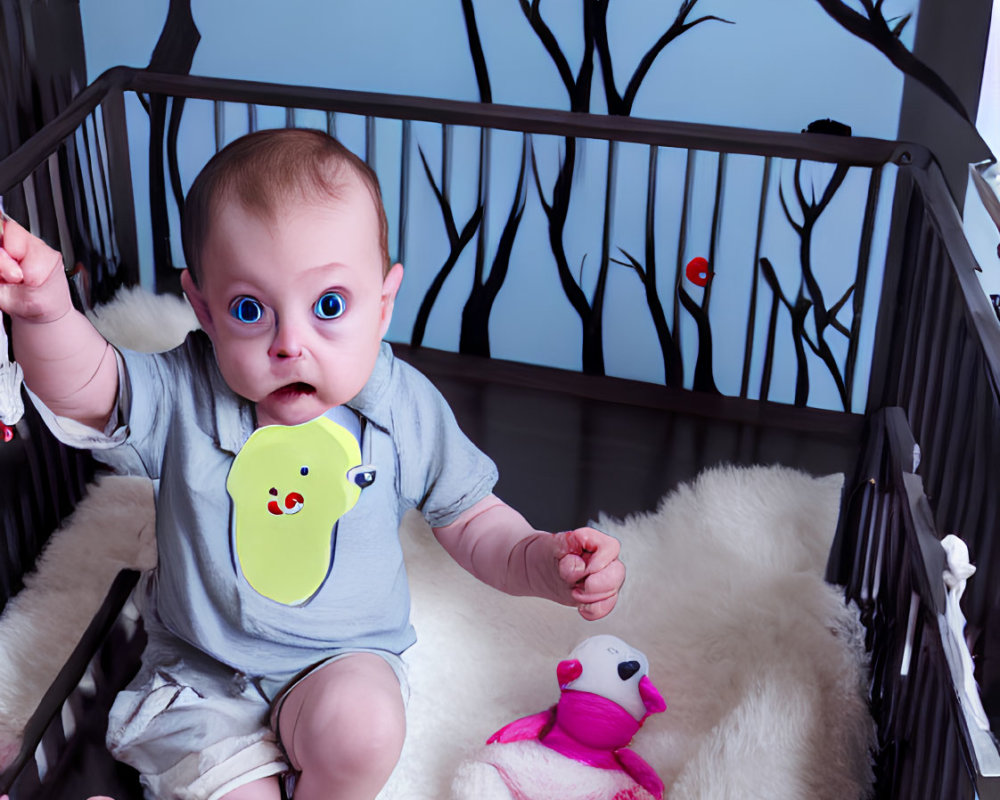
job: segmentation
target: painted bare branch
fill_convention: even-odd
[[[444,285],[465,248],[475,235],[482,221],[484,209],[482,203],[478,203],[472,215],[459,232],[452,207],[443,187],[439,186],[422,148],[417,148],[428,180],[438,202],[445,227],[450,249],[449,255],[436,275],[422,301],[417,314],[410,343],[417,348],[422,345],[431,312]]]
[[[794,401],[795,406],[805,406],[808,400],[809,388],[809,380],[808,363],[805,351],[805,343],[810,344],[812,350],[816,350],[806,331],[805,322],[811,303],[801,292],[793,303],[782,290],[774,269],[771,263],[765,256],[760,261],[761,270],[776,299],[787,308],[791,318],[792,338],[797,367]],[[769,355],[775,338],[776,315],[772,313],[771,320]]]
[[[603,342],[593,340],[594,330],[588,323],[592,315],[592,308],[569,263],[563,238],[564,229],[567,222],[571,198],[572,181],[576,158],[577,142],[576,138],[567,138],[565,142],[566,148],[552,191],[551,201],[547,202],[541,184],[534,153],[532,153],[532,163],[533,173],[543,209],[548,221],[549,240],[561,285],[570,303],[582,320],[584,337],[582,353],[584,371],[593,374],[603,374]]]
[[[842,0],[816,0],[826,13],[852,34],[872,45],[888,58],[890,62],[905,74],[917,80],[933,92],[970,124],[975,125],[960,99],[941,76],[907,49],[899,38],[911,15],[907,15],[891,27],[881,12],[882,2],[866,2],[862,4],[866,14],[861,14]]]
[[[505,225],[488,271],[486,267],[487,257],[485,227],[480,227],[477,241],[473,281],[469,296],[463,308],[459,344],[459,352],[490,356],[489,317],[509,271],[511,254],[526,202],[526,174],[528,139],[526,134],[523,139],[519,177]],[[462,0],[462,9],[481,102],[492,102],[492,90],[486,61],[472,0]],[[478,175],[480,214],[481,221],[486,219],[491,198],[489,189],[490,169],[490,131],[484,130],[480,132],[480,145]]]
[[[478,269],[470,295],[463,309],[460,338],[460,352],[486,356],[490,356],[489,320],[493,307],[508,273],[513,246],[526,205],[526,185],[528,153],[528,138],[526,134],[523,140],[519,176],[510,210],[487,276],[482,280],[482,270]],[[482,251],[476,257],[483,258]]]
[[[621,248],[620,253],[628,260],[611,259],[615,263],[632,268],[637,274],[647,293],[647,301],[650,305],[654,325],[663,356],[664,376],[664,384],[673,388],[683,388],[683,361],[681,352],[671,333],[656,286],[655,277],[656,271],[654,266],[650,269],[645,268],[633,255]],[[649,264],[655,264],[654,260],[648,260]]]
[[[765,214],[771,178],[772,157],[768,156],[765,160],[762,174],[759,205],[758,209],[753,264],[753,276],[744,346],[743,370],[741,380],[740,397],[747,397],[749,392],[751,367],[755,338],[758,302],[758,291],[759,261],[763,239]]]
[[[829,323],[829,314],[824,301],[823,292],[812,266],[812,241],[814,229],[821,216],[844,181],[849,170],[849,166],[845,164],[837,164],[832,175],[819,200],[815,200],[815,187],[810,183],[810,199],[806,198],[803,186],[802,169],[802,162],[797,160],[794,171],[794,187],[802,217],[800,225],[793,218],[784,197],[783,187],[779,187],[779,197],[787,219],[800,236],[800,260],[804,281],[814,305],[814,314],[817,330],[821,332]]]
[[[622,95],[616,88],[607,29],[607,14],[610,0],[582,0],[584,47],[580,67],[575,76],[559,42],[541,15],[541,0],[519,0],[522,12],[552,60],[569,96],[571,111],[589,111],[593,76],[595,50],[600,60],[607,103],[610,114],[628,115],[642,83],[656,59],[666,46],[686,31],[704,22],[720,19],[710,16],[690,19],[698,0],[682,0],[675,20],[643,57]],[[582,348],[583,371],[593,374],[604,374],[603,333],[603,305],[610,263],[610,228],[614,190],[612,182],[616,160],[615,147],[609,146],[601,258],[592,299],[589,299],[568,264],[563,236],[568,216],[577,143],[567,138],[565,153],[551,193],[551,202],[545,202],[537,167],[533,160],[533,174],[549,224],[549,239],[562,286],[570,303],[581,319],[583,337]],[[669,380],[676,378],[679,362],[674,361],[672,337],[661,329],[667,322],[656,319],[662,309],[658,298],[650,301],[650,308],[666,358],[670,361]],[[647,284],[647,299],[656,296],[650,294],[651,285]]]
[[[658,147],[651,145],[648,172],[645,224],[645,265],[641,264],[635,257],[623,249],[618,248],[628,262],[612,259],[612,261],[633,268],[643,285],[663,359],[665,385],[676,388],[683,388],[683,360],[680,348],[668,324],[657,284],[657,269],[655,215],[657,188],[657,173]]]
[[[693,318],[697,326],[699,347],[696,361],[692,388],[696,391],[707,392],[715,394],[719,393],[714,380],[713,369],[713,346],[711,326],[707,311],[687,292],[682,284],[678,284],[677,293],[681,303],[685,309]]]
[[[833,308],[827,308],[823,292],[815,273],[812,262],[812,245],[815,226],[846,178],[850,166],[838,163],[817,201],[815,186],[810,182],[808,199],[802,174],[802,160],[795,163],[793,185],[801,217],[798,221],[793,214],[786,199],[783,185],[779,185],[779,199],[787,220],[800,237],[799,257],[802,279],[800,294],[810,299],[816,336],[816,342],[809,341],[811,348],[827,367],[835,383],[845,410],[849,409],[850,402],[843,370],[825,337],[827,329],[831,327],[841,333],[846,333],[848,340],[852,336],[835,318],[850,294],[850,290]],[[800,312],[799,304],[785,301],[790,311]],[[804,328],[800,333],[795,330],[796,321],[793,315],[793,335],[797,338],[804,336]],[[772,272],[770,276],[766,275],[769,283],[777,278]]]
[[[647,74],[662,50],[684,33],[700,24],[711,21],[733,24],[732,21],[713,15],[707,15],[691,20],[689,18],[699,0],[685,0],[681,3],[674,21],[641,58],[623,93],[618,92],[614,76],[613,60],[608,41],[606,18],[611,0],[593,0],[598,24],[595,25],[596,47],[600,61],[609,114],[618,115],[630,115],[637,94]]]
[[[581,66],[581,76],[574,77],[572,70],[552,30],[542,18],[540,10],[540,0],[519,0],[522,12],[553,62],[571,100],[576,96],[577,86],[583,78]]]
[[[154,263],[157,290],[180,292],[179,271],[175,269],[172,259],[164,164],[164,138],[168,123],[167,113],[168,99],[165,95],[154,95],[149,98],[150,132],[149,171],[151,218]],[[190,0],[171,0],[163,29],[151,57],[149,68],[155,71],[182,74],[189,73],[201,37],[193,18]],[[176,137],[183,106],[183,98],[175,98],[170,106],[169,132],[169,173],[173,190],[179,209],[184,207],[177,164]]]
[[[775,296],[788,310],[791,318],[792,339],[795,350],[798,370],[796,386],[795,405],[806,406],[808,399],[808,363],[805,357],[805,345],[823,361],[832,377],[845,410],[849,409],[849,399],[844,379],[840,368],[828,344],[823,337],[823,330],[818,330],[815,342],[809,335],[805,323],[809,310],[815,305],[800,288],[795,301],[790,300],[783,292],[775,271],[769,259],[763,256],[760,260],[761,271]],[[772,315],[771,323],[772,331],[771,339],[773,347],[773,331],[777,319]]]
[[[472,0],[461,0],[461,5],[470,47],[470,53],[473,63],[481,102],[492,103],[492,92],[489,74]]]

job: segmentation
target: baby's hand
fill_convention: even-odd
[[[4,217],[2,237],[0,241],[0,309],[14,317],[36,322],[49,322],[64,316],[72,307],[61,254],[30,233],[16,222]]]
[[[558,534],[557,555],[560,578],[571,588],[571,595],[582,617],[589,620],[597,620],[607,615],[615,606],[618,594],[625,577],[625,567],[619,559],[620,544],[616,539],[593,528],[585,527]]]

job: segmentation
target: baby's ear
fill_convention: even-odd
[[[214,328],[206,298],[196,284],[188,269],[184,269],[180,276],[182,288],[203,330],[211,336],[214,336]]]
[[[385,336],[390,325],[395,299],[400,287],[403,276],[403,265],[397,262],[384,277],[381,296],[381,313],[380,338]]]

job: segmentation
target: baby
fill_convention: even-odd
[[[72,305],[60,254],[9,220],[0,246],[0,308],[12,316],[12,340],[31,397],[55,434],[70,445],[89,448],[116,470],[149,476],[156,485],[159,565],[138,592],[149,639],[138,676],[114,703],[107,738],[113,755],[137,768],[149,798],[279,799],[279,776],[293,775],[295,800],[374,798],[398,761],[404,737],[407,685],[402,653],[415,641],[397,525],[406,509],[419,508],[444,548],[474,576],[508,593],[549,598],[595,620],[611,612],[624,577],[616,540],[588,527],[556,534],[534,530],[523,517],[492,494],[496,468],[461,432],[443,398],[421,374],[396,358],[384,342],[404,270],[388,257],[387,225],[377,179],[369,167],[328,135],[310,129],[255,132],[230,144],[211,160],[191,186],[181,224],[187,267],[180,280],[202,326],[173,351],[152,356],[114,349]],[[317,579],[302,589],[299,570],[282,567],[284,556],[300,546],[290,532],[265,558],[250,559],[255,516],[301,521],[319,505],[330,484],[310,490],[309,480],[323,478],[309,452],[335,443],[362,464],[347,512],[322,521],[309,560]],[[226,490],[250,436],[276,432],[279,444],[255,457],[253,474],[276,475],[269,490],[248,500]],[[307,431],[308,446],[281,446],[285,432]],[[281,465],[302,458],[289,483]],[[237,522],[236,504],[257,504]]]

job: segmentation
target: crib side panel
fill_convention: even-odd
[[[72,510],[84,494],[86,485],[94,475],[94,462],[88,453],[63,446],[52,437],[32,407],[27,402],[25,416],[16,427],[14,439],[7,443],[0,443],[0,612],[23,585],[23,576],[30,571],[49,536]]]
[[[962,600],[983,700],[995,729],[1000,721],[1000,594],[996,590],[1000,558],[997,535],[1000,526],[1000,334],[996,315],[976,278],[977,265],[961,227],[961,219],[936,167],[931,164],[910,170],[908,191],[901,196],[905,223],[899,227],[900,250],[898,279],[883,298],[883,365],[869,407],[901,407],[920,452],[920,471],[939,535],[956,534],[967,544],[977,572]]]
[[[105,795],[121,800],[137,799],[141,796],[136,773],[113,759],[104,746],[108,713],[116,695],[134,675],[145,640],[145,634],[134,607],[128,601],[139,574],[126,569],[115,579],[100,609],[26,725],[21,752],[11,766],[0,775],[0,794],[8,793],[11,800],[76,800],[87,795]]]
[[[110,78],[87,88],[54,120],[0,163],[0,192],[7,212],[61,251],[77,308],[86,308],[96,299],[110,297],[120,285],[138,281],[134,212],[121,94]],[[52,531],[74,509],[95,469],[91,455],[61,445],[51,436],[25,397],[26,417],[16,425],[11,442],[0,442],[0,612],[19,589]],[[9,334],[9,320],[3,320]]]
[[[877,723],[876,792],[877,798],[953,798],[957,800],[1000,797],[1000,761],[992,735],[979,726],[960,691],[963,675],[954,655],[964,645],[945,623],[945,591],[943,577],[946,559],[914,457],[914,440],[902,408],[889,408],[872,415],[868,452],[863,456],[842,522],[843,557],[852,567],[846,578],[847,596],[859,606],[867,632],[866,645],[871,657],[870,692],[873,716]]]

